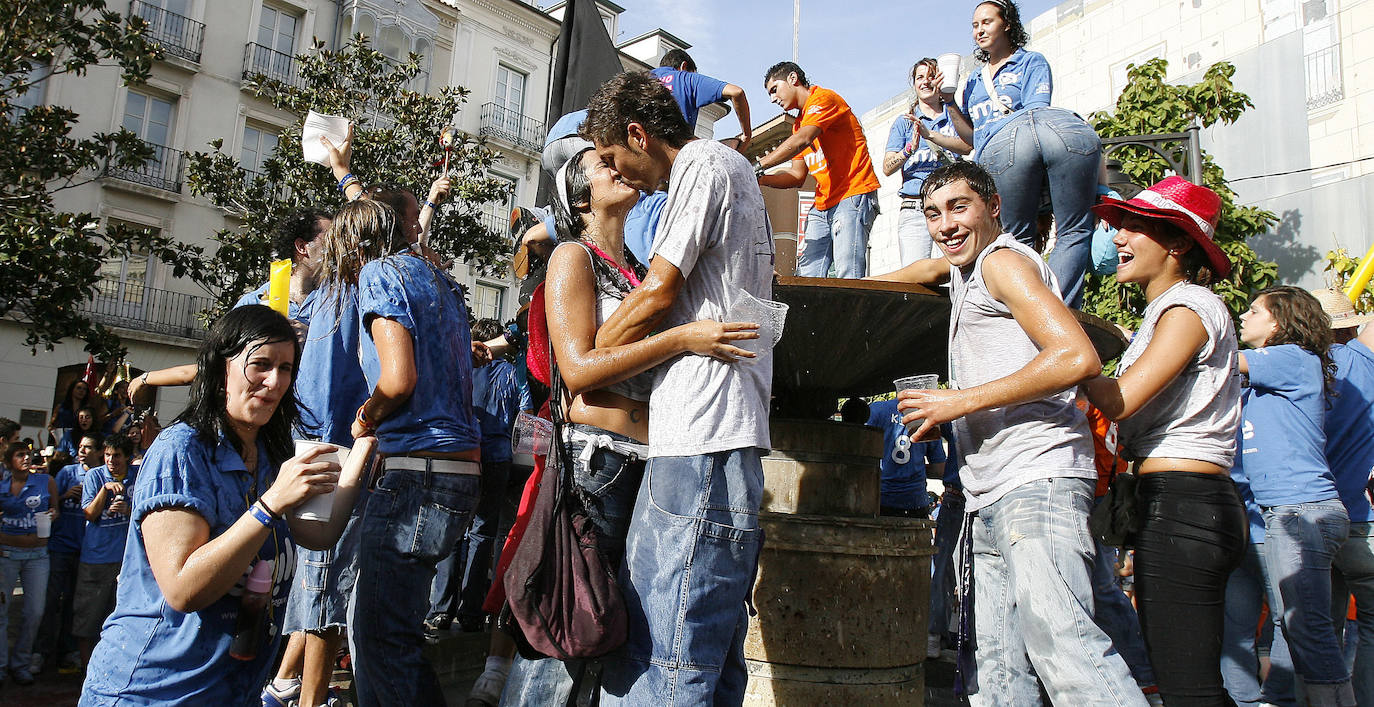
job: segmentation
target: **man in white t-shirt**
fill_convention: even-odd
[[[751,589],[761,541],[758,519],[763,483],[761,457],[769,447],[768,409],[773,360],[770,350],[737,364],[703,356],[684,355],[660,366],[650,401],[649,460],[627,536],[626,555],[621,575],[629,617],[629,639],[619,658],[608,662],[603,679],[603,704],[658,705],[742,704],[746,680],[743,646],[747,625],[746,599]],[[668,193],[654,241],[649,273],[597,333],[598,348],[640,340],[651,332],[702,319],[722,321],[733,302],[746,295],[770,299],[773,264],[772,238],[760,190],[748,160],[720,143],[694,139],[669,91],[648,75],[627,72],[608,81],[590,103],[582,131],[620,180],[647,192],[667,181]]]

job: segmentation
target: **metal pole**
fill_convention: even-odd
[[[1189,136],[1188,143],[1188,163],[1189,173],[1188,178],[1192,183],[1201,185],[1203,181],[1202,166],[1202,158],[1200,144],[1200,128],[1197,124],[1193,124],[1187,130]]]
[[[799,34],[800,14],[801,0],[794,0],[793,42],[793,54],[792,59],[794,63],[799,62]]]

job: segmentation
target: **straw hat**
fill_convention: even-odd
[[[1220,197],[1209,188],[1191,183],[1181,177],[1171,176],[1142,191],[1128,202],[1103,196],[1101,203],[1093,207],[1093,212],[1117,229],[1126,212],[1166,221],[1178,227],[1200,246],[1219,277],[1226,277],[1231,271],[1231,261],[1213,240],[1221,206]]]
[[[1323,288],[1310,291],[1331,319],[1331,329],[1340,329],[1362,326],[1374,320],[1374,315],[1362,315],[1357,313],[1350,299],[1336,289],[1330,288]]]

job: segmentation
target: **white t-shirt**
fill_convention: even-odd
[[[760,189],[748,160],[715,140],[693,140],[680,150],[671,169],[668,192],[653,246],[654,257],[662,257],[680,270],[686,281],[662,324],[663,329],[704,319],[721,321],[742,290],[762,299],[770,299],[773,269],[773,241]],[[685,354],[661,365],[650,400],[649,456],[690,456],[751,447],[770,448],[768,414],[773,364],[771,349],[751,361],[729,363],[705,356]]]

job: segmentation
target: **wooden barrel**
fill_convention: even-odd
[[[762,509],[769,512],[875,518],[879,513],[881,476],[879,468],[883,439],[881,431],[864,425],[815,420],[784,419],[771,421],[770,427],[773,449],[762,461],[765,487]]]
[[[751,617],[744,650],[750,675],[746,705],[921,705],[924,698],[924,674],[933,522],[894,518],[844,518],[764,512],[759,519],[765,535],[753,597],[757,614]]]

